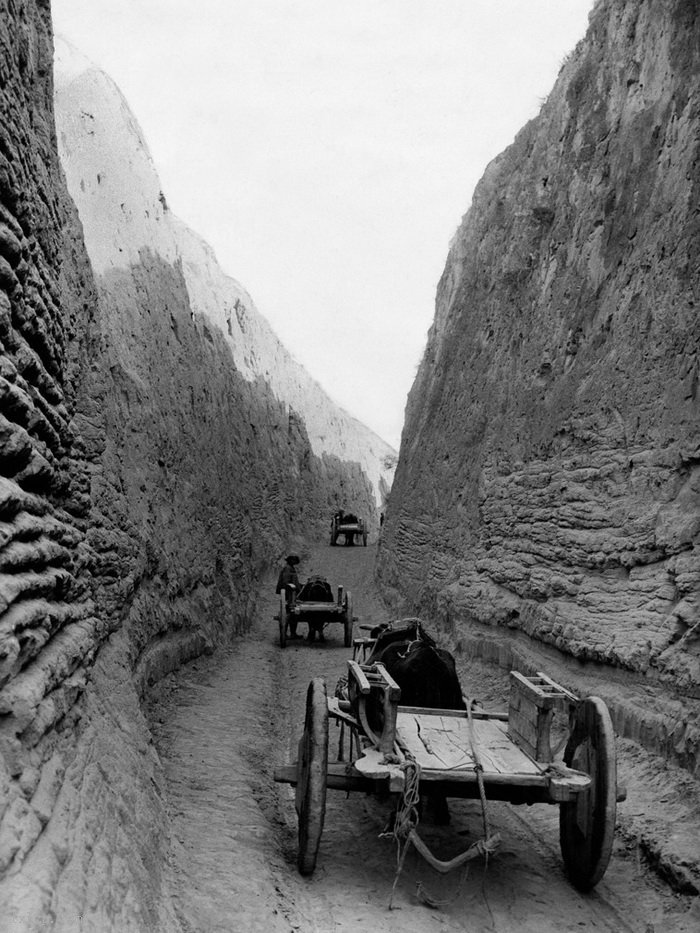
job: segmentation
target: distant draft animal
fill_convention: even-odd
[[[326,578],[318,575],[309,577],[298,592],[298,599],[304,601],[333,602],[334,600],[332,589]]]
[[[298,596],[299,601],[327,602],[332,603],[335,601],[331,587],[327,579],[321,576],[310,576],[299,591]],[[326,641],[323,633],[324,621],[309,621],[308,641],[313,642],[317,635],[320,642]]]

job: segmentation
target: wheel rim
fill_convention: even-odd
[[[344,636],[344,647],[348,648],[352,646],[353,620],[353,611],[352,598],[349,591],[346,596],[345,607]]]
[[[325,680],[316,677],[310,684],[307,692],[305,728],[299,746],[298,775],[296,795],[296,805],[299,826],[297,863],[300,874],[311,875],[316,867],[317,855],[325,817],[328,757],[328,711]]]
[[[578,707],[575,725],[565,750],[564,759],[568,766],[589,774],[593,780],[590,789],[577,795],[576,799],[560,805],[560,845],[566,869],[571,881],[579,890],[586,891],[594,887],[605,873],[612,853],[616,810],[616,763],[613,727],[607,707],[599,697],[587,697]]]
[[[280,603],[279,622],[279,635],[280,645],[283,649],[286,645],[287,608],[284,591],[281,595]]]

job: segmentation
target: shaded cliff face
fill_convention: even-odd
[[[92,265],[99,279],[115,270],[141,265],[141,251],[147,248],[181,272],[191,315],[217,335],[227,347],[236,369],[247,381],[263,380],[274,397],[299,415],[304,422],[314,454],[359,463],[373,485],[377,506],[390,487],[393,471],[384,464],[396,454],[382,439],[340,409],[284,348],[243,287],[221,270],[209,245],[170,212],[141,130],[114,82],[60,38],[56,41],[56,115],[60,156],[67,176],[68,188],[78,208]],[[129,343],[129,330],[123,329],[122,342]],[[367,519],[376,522],[373,508]]]
[[[592,12],[588,34],[569,59],[540,114],[488,168],[452,245],[438,292],[435,320],[409,403],[380,560],[382,583],[415,609],[439,614],[461,638],[489,641],[494,652],[517,646],[557,665],[571,659],[591,662],[620,728],[695,770],[699,764],[700,626],[700,401],[698,397],[700,244],[697,210],[700,176],[700,14],[694,2],[602,0]],[[611,690],[613,684],[625,685],[625,698]],[[575,683],[577,667],[563,675]]]
[[[154,655],[170,659],[177,639],[186,655],[241,629],[249,615],[251,587],[262,569],[303,537],[325,535],[328,519],[340,498],[374,518],[381,468],[366,428],[351,431],[348,419],[289,357],[242,288],[219,270],[209,247],[171,214],[139,126],[114,83],[61,40],[56,41],[56,119],[60,154],[80,216],[97,287],[100,365],[91,386],[104,412],[106,441],[102,473],[94,483],[96,508],[106,513],[115,497],[126,501],[116,523],[123,545],[110,536],[96,544],[117,559],[117,581],[102,590],[108,613],[127,620],[142,677],[153,676]],[[329,412],[330,441],[311,436],[303,410]],[[372,437],[381,453],[386,445]]]
[[[115,133],[126,145],[84,179],[80,194],[108,191],[85,221],[86,241],[59,164],[53,111],[52,40],[48,5],[37,0],[0,1],[0,366],[0,840],[0,898],[4,922],[24,933],[83,930],[179,930],[164,884],[169,837],[160,792],[159,765],[139,706],[144,685],[185,660],[245,630],[261,573],[307,536],[326,535],[328,519],[339,499],[368,514],[375,512],[377,481],[343,448],[315,448],[304,420],[255,367],[237,369],[229,335],[191,299],[191,276],[154,173],[142,188],[147,152],[133,145],[139,131],[118,93],[106,101],[124,121]],[[90,120],[95,118],[83,109],[73,117],[86,122],[84,153],[92,159]]]

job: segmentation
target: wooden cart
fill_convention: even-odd
[[[287,593],[284,589],[280,596],[279,614],[274,618],[278,621],[279,631],[279,642],[282,649],[286,646],[289,633],[290,621],[305,623],[323,631],[328,624],[339,623],[343,626],[344,645],[347,649],[353,645],[353,606],[351,593],[342,586],[337,588],[337,597],[336,601],[298,599],[295,587],[290,587]]]
[[[330,546],[336,546],[339,535],[343,535],[346,544],[353,544],[356,536],[362,540],[363,546],[367,547],[367,539],[368,535],[365,521],[353,515],[343,516],[334,515],[331,523]]]
[[[433,792],[447,797],[506,800],[514,804],[554,803],[560,807],[560,845],[565,868],[574,886],[587,892],[602,878],[611,856],[617,800],[616,762],[612,724],[605,702],[593,696],[581,700],[543,674],[527,677],[512,671],[508,712],[436,710],[399,706],[400,689],[380,663],[365,666],[349,660],[347,700],[327,696],[323,679],[312,680],[307,693],[305,726],[298,748],[298,761],[275,770],[275,780],[295,785],[299,832],[298,869],[307,876],[314,871],[324,820],[327,789],[397,795],[398,813],[411,775],[421,794]],[[413,826],[406,837],[438,871],[448,871],[477,856],[494,851],[499,840],[496,834],[480,841],[448,863],[433,857]],[[329,718],[341,724],[341,741],[337,761],[328,761]],[[558,750],[551,749],[552,724],[555,717],[562,722],[563,737]],[[349,738],[350,758],[345,760],[343,732]],[[563,760],[555,760],[563,747]]]

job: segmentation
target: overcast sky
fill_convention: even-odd
[[[71,0],[52,0],[54,27],[111,76],[122,90],[145,134],[170,208],[211,244],[223,269],[245,287],[287,347],[336,401],[398,449],[405,404],[434,314],[435,291],[452,237],[488,162],[507,146],[524,123],[535,116],[555,80],[563,59],[584,35],[592,0]]]

